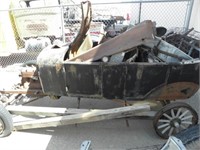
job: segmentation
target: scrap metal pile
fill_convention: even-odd
[[[183,29],[179,28],[175,28],[173,29],[169,29],[169,30],[163,37],[164,40],[171,44],[175,46],[187,54],[194,58],[199,58],[200,46],[200,32],[195,31],[194,28],[192,28],[188,30]]]
[[[156,32],[156,27],[152,21],[145,21],[141,23],[121,34],[93,48],[82,54],[68,60],[66,61],[78,61],[82,62],[87,61],[95,62],[93,61],[114,62],[118,63],[123,62],[162,62],[171,63],[175,62],[178,63],[182,63],[187,62],[196,58],[199,58],[199,41],[186,35],[190,32],[185,32],[184,34],[168,33],[161,38],[156,37],[157,33]]]

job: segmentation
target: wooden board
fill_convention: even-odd
[[[53,117],[42,119],[41,119],[30,121],[15,123],[14,124],[14,130],[19,130],[35,128],[54,127],[62,125],[67,125],[81,123],[92,122],[111,119],[118,118],[120,118],[128,116],[131,116],[138,113],[150,110],[150,106],[148,105],[138,105],[136,106],[128,106],[119,108],[115,108],[104,110],[95,110],[88,112],[78,114],[62,116],[57,117]]]

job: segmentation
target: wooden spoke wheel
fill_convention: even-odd
[[[187,128],[198,123],[198,115],[194,109],[189,105],[185,103],[177,102],[172,103],[168,104],[165,106],[159,111],[156,114],[153,121],[153,125],[156,132],[160,137],[167,139],[169,136],[174,135]]]

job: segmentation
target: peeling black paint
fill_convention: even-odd
[[[195,93],[199,84],[199,68],[197,69],[197,64],[170,64],[158,63],[160,64],[152,63],[122,63],[118,64],[97,62],[89,63],[80,63],[66,62],[62,64],[62,69],[58,72],[55,65],[49,66],[43,66],[40,70],[40,76],[42,83],[43,91],[48,94],[59,95],[64,95],[87,97],[95,97],[111,99],[135,100],[139,100],[151,98],[156,99],[163,98],[169,92],[179,86],[186,86],[176,91],[180,93],[175,93],[174,97],[170,95],[173,99],[180,98],[187,98]],[[191,83],[193,84],[186,84]]]

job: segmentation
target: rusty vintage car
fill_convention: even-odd
[[[10,88],[0,90],[1,96],[2,106],[5,106],[10,113],[15,112],[7,106],[13,104],[17,104],[24,100],[24,96],[38,97],[47,96],[54,98],[58,98],[62,96],[78,97],[79,99],[83,97],[103,99],[119,99],[126,102],[130,102],[134,107],[134,102],[142,101],[153,102],[160,102],[162,107],[154,115],[153,125],[157,134],[162,138],[166,138],[180,131],[198,123],[198,113],[190,106],[183,102],[175,102],[173,101],[187,99],[194,95],[199,90],[199,66],[200,62],[199,55],[200,50],[199,45],[199,40],[188,36],[188,31],[183,34],[179,34],[179,38],[182,45],[186,45],[191,47],[183,50],[181,46],[173,45],[173,39],[170,43],[170,39],[178,36],[174,33],[166,34],[162,37],[158,37],[155,23],[150,20],[146,20],[138,24],[119,35],[104,42],[86,51],[78,52],[78,45],[53,45],[44,49],[39,55],[35,63],[24,63],[18,70],[19,82],[15,84]],[[10,122],[4,120],[9,120],[8,113],[0,115],[0,122],[1,126],[0,131],[1,136],[5,136],[9,134],[13,127]],[[47,127],[40,122],[29,122],[26,124],[14,125],[15,130],[39,127]],[[74,123],[78,122],[57,121],[53,126]],[[122,113],[126,116],[131,116],[130,110]],[[101,116],[100,119],[91,119],[91,121],[98,121],[106,118]],[[87,120],[82,119],[77,123],[88,122]],[[79,39],[84,39],[83,34],[80,34]],[[122,117],[115,114],[114,118]],[[85,17],[87,21],[91,17]],[[87,30],[83,31],[86,35]],[[12,96],[12,100],[8,99]],[[22,98],[18,95],[23,95]],[[33,126],[34,123],[38,125]]]

